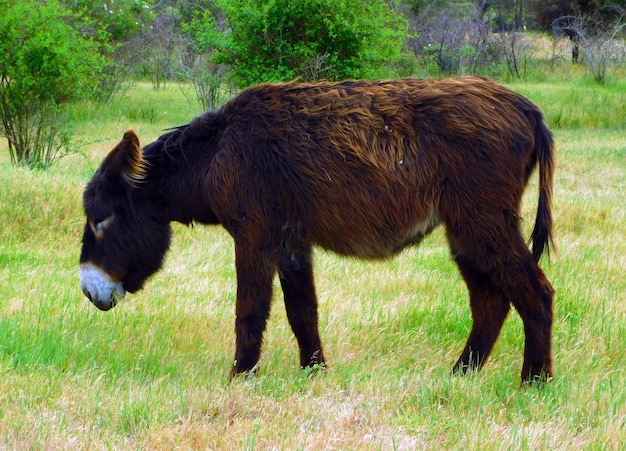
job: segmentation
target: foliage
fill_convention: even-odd
[[[534,14],[542,30],[547,31],[551,31],[553,22],[561,17],[576,15],[591,17],[596,21],[606,25],[614,21],[623,14],[625,5],[624,0],[538,0],[534,6]]]
[[[287,0],[240,0],[238,1],[222,1],[220,5],[230,25],[225,41],[216,56],[216,62],[228,64],[232,67],[234,82],[241,87],[258,82],[300,78],[304,80],[328,79],[365,78],[380,76],[386,66],[400,59],[407,28],[407,22],[383,0],[359,0],[358,5],[348,0],[305,0],[294,2]]]
[[[216,22],[215,15],[218,14],[208,9],[201,13],[197,12],[189,22],[181,24],[185,34],[179,54],[180,69],[184,79],[189,81],[193,84],[197,99],[203,110],[214,109],[222,102],[222,90],[226,84],[229,67],[216,61],[217,50],[223,48],[226,44],[226,32]]]
[[[467,2],[461,2],[444,6],[436,3],[430,6],[423,7],[414,19],[414,25],[418,32],[417,36],[408,41],[409,46],[423,66],[429,76],[443,76],[453,74],[477,74],[482,68],[491,63],[499,57],[500,50],[497,41],[493,38],[492,27],[484,18],[482,14],[482,9],[476,7]]]
[[[92,23],[103,28],[111,42],[120,43],[130,39],[135,34],[143,28],[143,23],[151,17],[151,2],[144,0],[127,0],[123,1],[107,0],[62,0],[63,4],[77,14],[90,17]]]
[[[63,107],[72,100],[93,96],[100,69],[105,65],[96,42],[78,31],[81,24],[78,17],[70,12],[56,1],[43,2],[35,1],[14,2],[2,0],[0,5],[0,95],[1,135],[7,138],[11,159],[14,164],[21,164],[31,167],[47,167],[58,157],[61,147],[67,143],[69,132],[63,121]]]
[[[152,0],[130,0],[126,1],[106,0],[61,0],[63,4],[77,16],[85,19],[79,25],[81,34],[93,37],[99,44],[99,52],[106,56],[109,63],[103,68],[98,79],[96,96],[103,101],[109,101],[120,90],[122,83],[132,75],[141,61],[145,59],[142,55],[145,49],[145,45],[140,38],[153,19]]]
[[[620,16],[614,23],[608,24],[597,20],[592,17],[579,15],[577,16],[563,16],[553,22],[553,33],[557,36],[564,33],[574,41],[576,45],[582,47],[583,57],[583,62],[585,66],[593,75],[594,80],[601,84],[606,82],[611,61],[617,57],[619,50],[615,45],[616,40],[626,25]]]
[[[460,3],[458,2],[453,2],[450,0],[406,0],[403,2],[406,6],[413,14],[418,15],[428,9],[433,9],[437,10],[442,9],[449,6],[453,3]]]

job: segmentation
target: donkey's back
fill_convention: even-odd
[[[470,214],[478,221],[497,211],[518,212],[521,196],[540,154],[551,152],[551,137],[536,106],[520,95],[494,83],[474,77],[444,80],[423,80],[409,79],[379,82],[358,82],[295,84],[268,84],[250,88],[224,107],[221,111],[230,132],[221,141],[226,154],[239,161],[249,160],[248,166],[252,172],[262,173],[254,184],[268,187],[265,195],[279,205],[286,228],[296,228],[308,241],[339,253],[366,258],[385,258],[420,240],[442,221],[449,223],[465,221]],[[241,183],[255,176],[249,173]]]

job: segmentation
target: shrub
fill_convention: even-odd
[[[81,20],[54,0],[46,2],[32,1],[16,2],[0,0],[0,101],[0,135],[7,138],[11,162],[31,167],[48,167],[60,154],[61,147],[69,141],[69,130],[64,122],[63,107],[70,102],[93,94],[97,85],[98,73],[105,64],[93,40],[80,34],[78,27],[82,25]]]
[[[227,38],[223,27],[219,27],[211,11],[206,10],[202,13],[196,12],[189,22],[181,24],[184,33],[182,43],[178,51],[179,55],[179,69],[183,80],[191,82],[194,88],[197,100],[203,110],[214,109],[218,107],[224,99],[224,87],[228,93],[228,80],[229,67],[223,64],[216,63],[216,54],[224,45]],[[181,89],[185,94],[185,90],[181,84]]]
[[[241,0],[236,2],[222,1],[221,6],[230,26],[220,51],[216,55],[216,62],[228,64],[232,67],[235,83],[240,87],[263,81],[278,81],[298,78],[310,81],[320,79],[370,78],[389,75],[383,72],[401,59],[404,39],[407,31],[407,22],[383,0],[303,0],[296,2],[285,0]]]
[[[612,23],[599,20],[591,16],[577,16],[563,16],[553,22],[553,33],[557,36],[566,35],[573,41],[575,50],[573,52],[578,59],[578,47],[582,47],[584,57],[583,61],[587,70],[591,72],[595,81],[600,84],[607,82],[609,68],[612,61],[619,57],[619,47],[615,45],[617,39],[621,34],[626,25],[622,20],[622,15]]]

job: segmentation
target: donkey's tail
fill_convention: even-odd
[[[552,134],[546,126],[540,117],[535,128],[535,151],[539,167],[539,198],[534,228],[529,239],[532,243],[532,254],[537,263],[544,251],[549,255],[551,247],[555,248],[553,237],[552,200],[552,192],[554,169],[554,145]]]

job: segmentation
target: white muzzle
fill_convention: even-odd
[[[80,266],[80,282],[81,288],[86,297],[98,308],[105,311],[110,309],[116,305],[125,295],[125,291],[121,282],[112,280],[108,275],[99,268],[89,263]]]

